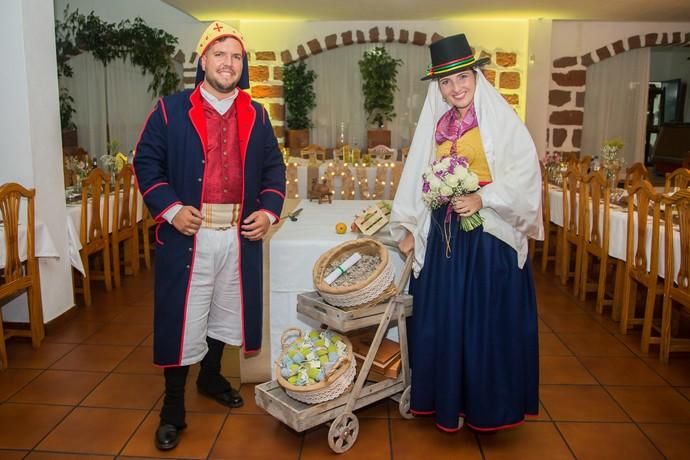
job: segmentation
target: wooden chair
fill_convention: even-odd
[[[637,182],[641,180],[649,180],[649,173],[647,169],[642,162],[637,162],[626,169],[625,184],[625,189],[629,190],[632,185]]]
[[[44,328],[38,263],[35,256],[35,235],[34,202],[35,190],[29,190],[16,183],[9,183],[0,186],[0,214],[3,224],[4,242],[6,254],[4,267],[0,267],[0,302],[26,292],[28,297],[28,309],[30,326],[30,330],[10,328],[4,329],[0,314],[0,363],[2,368],[8,368],[8,360],[5,342],[6,338],[17,336],[31,337],[33,347],[38,348],[44,337]],[[26,221],[21,220],[21,224],[26,226],[27,235],[26,260],[22,261],[20,257],[19,239],[20,212],[26,211]]]
[[[150,269],[152,265],[151,260],[151,252],[154,245],[151,245],[150,229],[156,226],[156,222],[152,217],[146,205],[144,205],[142,211],[142,221],[137,225],[141,231],[142,241],[140,247],[139,260],[144,259],[144,266],[148,269]]]
[[[115,177],[114,192],[114,204],[113,208],[111,241],[114,283],[118,289],[121,285],[120,260],[120,244],[124,243],[123,266],[125,273],[129,267],[133,276],[139,273],[139,235],[137,221],[137,211],[138,205],[137,192],[134,186],[134,172],[131,164],[126,164]]]
[[[549,261],[554,261],[557,269],[558,264],[556,254],[551,255],[551,248],[552,236],[556,238],[556,246],[558,246],[558,227],[551,222],[550,209],[550,201],[548,177],[546,173],[544,164],[540,161],[542,185],[542,215],[544,231],[544,239],[542,243],[541,256],[541,271],[545,273]]]
[[[679,168],[670,173],[666,175],[664,190],[666,194],[667,193],[679,190],[686,189],[690,187],[690,169],[683,168]]]
[[[565,285],[570,277],[574,278],[573,294],[577,295],[580,282],[581,265],[582,231],[580,227],[583,220],[581,216],[582,206],[578,200],[578,194],[580,187],[581,178],[578,167],[576,163],[570,162],[566,171],[563,175],[563,227],[561,234],[559,253],[560,263],[560,275],[561,283]],[[574,250],[575,254],[575,268],[571,271],[571,255]]]
[[[578,167],[580,174],[582,177],[586,176],[589,172],[590,167],[592,160],[592,156],[588,155],[585,155],[580,157],[577,162],[578,163]]]
[[[615,259],[609,259],[609,251],[610,191],[605,177],[602,171],[593,171],[582,179],[581,194],[581,201],[587,204],[582,208],[583,223],[582,256],[579,294],[580,300],[584,301],[588,292],[596,292],[596,312],[602,314],[604,305],[612,305],[617,296],[623,273],[622,269],[616,272],[616,288],[612,299],[605,299],[606,283],[609,264],[618,267]],[[595,258],[599,260],[599,273],[596,282],[589,282],[589,273],[591,261]]]
[[[396,159],[397,154],[396,150],[393,149],[384,145],[378,145],[368,149],[368,153],[371,159],[374,159],[386,161],[391,161]]]
[[[620,315],[620,333],[625,334],[634,325],[643,324],[641,344],[642,351],[647,352],[650,341],[650,335],[654,306],[657,296],[663,294],[663,286],[658,280],[660,211],[660,195],[656,193],[652,185],[647,181],[641,181],[631,187],[628,198],[626,253],[625,273],[623,284],[623,295]],[[637,316],[636,311],[637,284],[644,286],[647,290],[643,316]],[[650,210],[652,214],[651,239],[650,255],[647,257],[647,243],[649,236],[648,218]]]
[[[686,315],[690,313],[690,190],[682,190],[675,193],[670,197],[663,197],[662,202],[665,206],[665,270],[664,297],[660,333],[660,360],[667,364],[670,352],[679,351],[690,351],[690,339],[686,338],[674,337],[674,301],[679,305],[678,312],[683,311]],[[678,218],[679,242],[680,246],[679,251],[680,256],[679,271],[675,270],[674,226],[673,217],[677,212]]]
[[[349,150],[349,162],[352,162],[352,158],[351,151],[352,153],[352,148],[349,144],[345,144],[333,150],[333,156],[334,160],[341,161],[345,161],[345,152]]]
[[[87,306],[91,306],[91,292],[90,285],[92,280],[103,280],[107,291],[112,290],[112,284],[109,236],[108,230],[109,210],[110,176],[100,169],[96,167],[83,182],[81,209],[80,240],[81,245],[80,254],[85,273],[81,287],[75,286],[75,293],[83,293],[84,301]],[[89,257],[96,254],[102,254],[102,270],[91,270],[89,261]],[[74,276],[75,283],[78,277]]]
[[[318,145],[314,144],[309,144],[309,145],[300,150],[300,157],[303,158],[309,159],[313,156],[316,160],[321,161],[326,161],[326,152],[324,148]]]
[[[404,147],[400,149],[401,160],[403,164],[405,163],[409,153],[409,147]]]

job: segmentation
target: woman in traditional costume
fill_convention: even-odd
[[[542,239],[540,170],[535,146],[526,128],[514,111],[478,69],[487,59],[476,60],[464,35],[460,34],[439,40],[430,46],[432,63],[423,79],[431,82],[393,205],[391,227],[392,235],[404,253],[412,253],[414,274],[410,287],[414,300],[414,313],[409,322],[412,377],[411,412],[417,415],[435,415],[437,426],[444,431],[455,431],[466,425],[477,431],[492,431],[518,425],[529,415],[538,414],[538,380],[539,370],[536,298],[530,263],[527,259],[528,238]],[[447,154],[467,157],[470,170],[477,174],[481,188],[475,193],[455,197],[440,209],[432,210],[422,199],[423,172],[434,161]],[[473,230],[464,231],[458,221],[479,212],[483,224]]]

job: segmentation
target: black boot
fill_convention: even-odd
[[[201,362],[200,371],[197,380],[197,387],[199,392],[214,399],[224,405],[233,408],[237,408],[243,406],[243,401],[239,392],[231,387],[230,382],[221,375],[221,360],[225,344],[218,340],[207,336],[208,351]]]
[[[165,384],[165,394],[163,406],[160,413],[160,423],[155,435],[155,444],[158,449],[163,450],[170,450],[177,446],[179,442],[180,432],[187,426],[185,422],[185,410],[184,397],[186,380],[189,369],[188,365],[187,366],[164,368]]]

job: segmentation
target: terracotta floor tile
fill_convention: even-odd
[[[71,351],[76,346],[72,344],[42,343],[38,349],[34,349],[29,341],[19,340],[9,340],[7,343],[7,351],[9,363],[9,368],[38,369],[45,369],[57,361]]]
[[[631,331],[627,334],[620,334],[619,331],[614,331],[614,335],[634,354],[637,356],[647,358],[653,358],[658,360],[658,348],[655,346],[651,346],[648,353],[643,353],[641,349],[641,335],[639,329]]]
[[[645,360],[654,370],[672,385],[677,386],[690,386],[690,358],[675,358],[672,356],[668,364],[664,364],[659,360],[657,354],[653,358]]]
[[[321,460],[330,458],[347,460],[351,459],[362,460],[389,460],[391,456],[390,448],[388,420],[368,418],[358,419],[359,425],[359,434],[352,448],[341,454],[333,453],[328,444],[328,428],[323,426],[305,433],[300,460]]]
[[[27,451],[23,451],[15,450],[16,451],[8,450],[0,450],[0,460],[19,460],[24,459],[28,452]]]
[[[41,372],[40,370],[22,369],[6,369],[0,372],[0,402],[4,401],[14,394],[31,381],[38,376]]]
[[[596,384],[596,381],[579,362],[576,357],[550,356],[540,356],[540,381],[544,384]]]
[[[634,423],[575,423],[559,422],[557,425],[577,459],[611,459],[642,460],[663,459],[662,455]]]
[[[547,421],[551,420],[550,414],[548,412],[542,402],[540,402],[538,415],[534,416],[528,416],[527,419],[529,421]]]
[[[669,387],[622,387],[612,386],[606,388],[635,422],[652,423],[656,422],[663,423],[690,423],[690,402],[674,389]]]
[[[554,333],[540,332],[539,335],[539,352],[540,356],[572,356],[573,354]]]
[[[545,332],[552,332],[551,328],[540,318],[538,320],[538,330],[540,333]]]
[[[247,414],[266,415],[266,411],[256,405],[255,396],[255,384],[247,383],[241,385],[240,392],[244,401],[244,405],[240,408],[230,410],[234,414]]]
[[[172,451],[164,452],[158,451],[154,444],[154,435],[159,423],[158,413],[150,413],[129,441],[121,454],[125,456],[164,458],[207,458],[222,426],[225,416],[220,414],[209,414],[187,413],[186,419],[187,427],[182,433],[179,445]]]
[[[479,441],[486,460],[540,459],[552,460],[573,458],[565,442],[552,422],[529,422],[515,428],[488,435],[479,435]]]
[[[146,415],[146,411],[132,410],[76,407],[39,445],[36,450],[63,452],[70,452],[117,455]]]
[[[595,321],[591,319],[589,315],[585,313],[562,314],[560,313],[544,313],[540,315],[541,319],[550,327],[553,332],[559,333],[568,332],[575,333],[604,332],[603,328]]]
[[[677,388],[677,390],[683,394],[689,401],[690,399],[690,387],[685,387],[687,388]]]
[[[107,375],[103,373],[68,371],[47,370],[11,398],[11,402],[37,403],[50,404],[76,405],[88,395],[104,378]]]
[[[163,376],[139,374],[114,374],[109,375],[80,405],[84,406],[120,408],[125,409],[151,409],[164,392],[165,385]]]
[[[188,376],[185,391],[185,407],[187,412],[213,413],[225,415],[231,410],[227,407],[217,402],[213,399],[199,393],[196,387],[196,381],[197,375],[193,367]],[[163,401],[161,397],[154,407],[156,414],[162,406]],[[245,406],[251,405],[253,400],[249,400],[243,395]],[[236,412],[241,409],[231,409]],[[255,409],[258,411],[261,409]]]
[[[581,357],[580,361],[599,382],[604,385],[644,385],[667,386],[666,382],[641,359],[632,355],[629,357],[618,356],[612,357]]]
[[[569,301],[561,294],[550,294],[552,295],[538,296],[538,310],[539,314],[558,314],[562,315],[573,314],[578,314],[582,313],[582,308],[573,302]]]
[[[32,404],[23,404],[5,403],[0,406],[0,448],[9,449],[31,449],[47,434],[73,409],[65,406],[52,406]]]
[[[45,342],[52,343],[69,343],[76,344],[81,343],[106,325],[106,322],[87,321],[83,321],[63,322],[64,323],[51,327],[49,324],[46,329],[46,333]]]
[[[153,325],[153,309],[151,306],[141,307],[133,307],[127,307],[121,308],[119,313],[111,321],[111,323],[122,323],[142,325]]]
[[[103,345],[139,345],[152,333],[152,324],[141,325],[117,323],[112,323],[107,325],[87,339],[84,343]]]
[[[482,457],[476,437],[469,430],[463,429],[455,433],[447,433],[437,428],[431,419],[417,419],[407,420],[397,419],[391,421],[391,444],[393,451],[393,457],[397,460],[440,459],[481,459]]]
[[[690,454],[690,425],[647,424],[641,424],[640,427],[668,460],[685,460],[689,458]]]
[[[577,356],[626,356],[630,357],[634,356],[632,352],[612,335],[605,332],[599,333],[593,331],[584,333],[559,333],[558,336],[569,349]]]
[[[261,460],[265,459],[278,460],[292,460],[298,458],[302,441],[302,435],[294,431],[273,417],[266,415],[235,415],[231,414],[226,420],[211,454],[210,459],[243,460]]]
[[[588,421],[611,422],[626,422],[631,420],[601,386],[571,385],[543,385],[540,389],[540,398],[552,419],[556,421]]]
[[[152,347],[153,345],[153,333],[151,333],[141,344],[140,346],[145,347]]]
[[[386,398],[370,405],[362,408],[354,412],[358,418],[389,418],[389,410],[398,412],[398,404]],[[390,403],[393,403],[393,406],[389,408]]]
[[[117,366],[113,372],[120,373],[148,374],[157,375],[163,375],[163,369],[159,367],[154,366],[153,361],[153,351],[152,347],[141,346],[132,350]]]
[[[91,371],[110,372],[135,348],[130,346],[88,345],[88,344],[77,345],[77,346],[68,354],[52,365],[52,369]]]
[[[112,459],[112,456],[96,455],[92,455],[74,454],[72,453],[68,454],[52,452],[48,452],[32,451],[26,458],[26,460],[101,460]]]

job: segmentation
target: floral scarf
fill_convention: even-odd
[[[455,107],[444,113],[437,124],[435,134],[435,140],[438,146],[446,141],[451,141],[450,155],[456,154],[456,141],[468,131],[474,128],[478,127],[478,123],[474,105],[472,102],[469,109],[461,120],[458,122],[458,113]]]

